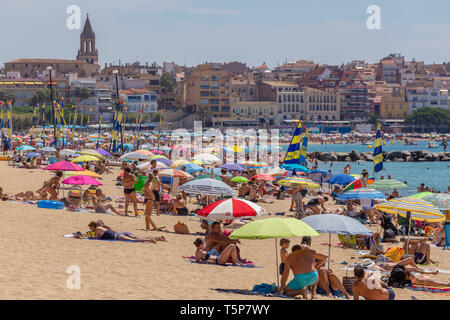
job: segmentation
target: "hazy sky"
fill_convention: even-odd
[[[69,30],[65,25],[69,16],[66,12],[68,5],[78,5],[82,11],[82,28],[88,12],[97,38],[97,46],[102,66],[106,62],[128,62],[138,60],[151,62],[174,61],[180,64],[193,65],[207,61],[244,61],[251,67],[265,62],[272,68],[286,60],[310,59],[320,63],[338,64],[355,59],[363,59],[369,62],[374,62],[392,52],[404,54],[408,59],[424,60],[428,63],[450,61],[450,0],[308,0],[146,0],[0,0],[1,21],[0,36],[0,63],[19,58],[57,58],[74,59],[78,50],[80,30]],[[366,26],[367,17],[366,10],[369,5],[378,5],[381,9],[381,30],[368,30]]]

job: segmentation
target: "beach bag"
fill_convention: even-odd
[[[395,232],[396,234],[395,230],[390,229],[386,229],[384,232],[383,239],[395,239]]]
[[[253,287],[252,292],[264,293],[265,294],[275,293],[276,291],[276,287],[274,283],[273,284],[269,284],[264,283],[257,285],[256,285]]]
[[[390,247],[384,255],[385,257],[389,258],[391,262],[398,262],[402,259],[401,258],[405,253],[405,252],[402,248],[398,247]]]
[[[356,279],[354,276],[350,277],[348,275],[348,271],[349,267],[348,266],[346,270],[346,275],[343,277],[343,281],[342,282],[345,289],[348,293],[349,295],[353,295],[353,287],[352,289],[354,282],[355,284]]]
[[[396,265],[391,272],[388,282],[388,286],[396,288],[404,288],[406,283],[406,279],[405,268],[403,265]]]

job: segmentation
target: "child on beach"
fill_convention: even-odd
[[[279,273],[282,274],[283,274],[285,267],[285,262],[288,255],[288,253],[287,249],[288,249],[290,244],[290,240],[286,238],[282,238],[281,240],[280,238],[280,248],[281,246],[280,252],[280,256],[281,262],[279,268]]]

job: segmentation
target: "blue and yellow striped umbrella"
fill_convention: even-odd
[[[320,186],[313,181],[312,180],[299,177],[289,177],[278,181],[277,184],[281,185],[297,187],[314,188],[319,188]]]
[[[408,210],[411,214],[411,219],[413,220],[433,222],[441,222],[445,221],[445,217],[442,211],[436,208],[429,203],[422,204],[411,202],[411,200],[405,200],[395,199],[390,201],[376,205],[376,208],[381,211],[393,214],[397,214],[405,218],[406,218]]]
[[[336,198],[338,200],[349,201],[347,200],[367,199],[385,199],[386,197],[384,194],[374,189],[368,188],[357,188],[359,189],[355,189],[345,192]]]

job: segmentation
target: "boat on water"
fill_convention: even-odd
[[[427,146],[429,148],[437,148],[439,145],[434,141],[430,141]]]

